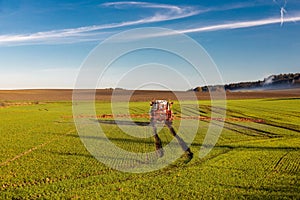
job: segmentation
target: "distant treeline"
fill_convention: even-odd
[[[232,83],[224,85],[214,85],[198,87],[192,89],[189,91],[196,91],[203,92],[214,91],[223,89],[231,91],[246,90],[252,90],[273,89],[285,89],[297,87],[300,87],[300,73],[288,73],[290,74],[286,74],[272,75],[262,80],[250,82],[246,82]]]

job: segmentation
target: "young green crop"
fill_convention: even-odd
[[[185,164],[181,158],[165,168],[153,172],[137,174],[125,173],[114,170],[97,161],[85,148],[78,135],[72,117],[72,102],[57,102],[0,108],[0,199],[24,198],[29,199],[39,198],[46,199],[74,199],[78,198],[89,199],[223,199],[258,198],[262,199],[287,198],[300,199],[300,185],[299,181],[300,171],[300,114],[299,99],[254,99],[252,100],[227,100],[227,114],[225,124],[221,135],[216,145],[210,153],[202,159],[198,158],[198,154],[210,122],[211,106],[209,101],[199,101],[200,115],[204,117],[199,123],[198,132],[191,146],[195,156],[189,163]],[[99,123],[108,137],[114,143],[123,149],[135,152],[150,152],[155,150],[153,138],[137,138],[123,133],[112,119],[99,118]],[[133,102],[129,104],[130,114],[147,114],[149,110],[149,102]],[[112,114],[110,102],[96,102],[97,115]],[[163,128],[159,134],[164,145],[173,138],[167,129]],[[144,135],[151,133],[152,129],[144,125],[133,130]],[[126,111],[125,104],[120,103],[115,105],[117,111],[121,114]],[[181,112],[179,104],[175,101],[173,110],[175,115],[180,116]],[[138,122],[150,122],[146,116],[133,119]],[[186,109],[183,114],[187,116],[196,110]],[[180,119],[174,119],[175,130],[179,127]],[[189,128],[182,128],[183,134],[189,134]],[[124,124],[121,126],[131,126]]]

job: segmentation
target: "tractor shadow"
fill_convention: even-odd
[[[150,122],[145,122],[135,121],[115,120],[97,120],[98,123],[103,124],[118,125],[134,126],[150,126]]]

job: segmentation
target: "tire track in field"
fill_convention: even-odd
[[[279,128],[286,129],[292,131],[294,131],[300,133],[299,126],[298,126],[294,124],[274,122],[274,121],[266,119],[263,119],[264,122],[263,123],[264,124],[275,127],[275,128]],[[241,117],[237,115],[234,114],[238,114],[244,116],[246,118],[251,118],[259,120],[262,118],[255,117],[250,115],[246,115],[241,112],[240,112],[233,110],[228,109],[226,113],[234,117]],[[282,113],[278,112],[277,111],[278,115],[282,115]],[[261,123],[262,122],[255,122],[257,123]],[[260,109],[262,111],[266,111],[261,109]],[[290,115],[286,115],[288,116],[292,115],[291,113]],[[274,113],[273,110],[272,112]],[[244,108],[243,106],[242,108]],[[298,115],[297,116],[298,118]]]
[[[300,133],[299,127],[298,130],[296,126],[292,124],[282,123],[274,122],[269,120],[265,120],[264,124],[275,127],[276,128],[286,129],[292,131]]]
[[[218,126],[231,131],[241,134],[254,137],[257,136],[265,137],[270,138],[277,138],[282,137],[282,136],[266,131],[250,127],[233,123],[231,123],[227,121],[225,121],[224,126],[222,126],[216,123],[212,122],[211,123],[216,126]],[[247,130],[252,131],[254,132],[252,133],[244,132]],[[202,120],[205,122],[209,123],[209,122]],[[243,130],[245,131],[242,131]]]
[[[199,159],[196,161],[192,163],[184,165],[177,165],[179,164],[175,162],[175,164],[171,164],[167,167],[157,171],[153,174],[152,178],[160,177],[167,174],[180,172],[181,171],[190,167],[194,167],[197,166],[202,165],[207,162],[217,158],[220,156],[224,155],[232,151],[235,148],[230,147],[229,148],[222,151],[214,155],[208,156],[208,157],[203,159]],[[120,180],[116,181],[112,181],[108,183],[102,184],[105,185],[109,185],[120,184],[118,183],[123,182],[130,181],[140,179],[145,179],[144,175],[137,177],[131,176],[133,177],[128,177],[124,178],[121,182]],[[97,176],[99,174],[92,174],[89,176],[84,177],[78,176],[77,179],[88,178],[93,176]],[[196,156],[195,158],[192,159],[196,159]]]
[[[284,154],[277,162],[274,167],[274,169],[278,169],[277,168],[279,165],[283,160],[290,152],[288,152]]]
[[[288,173],[298,173],[300,168],[300,162],[298,158],[299,156],[299,152],[295,151],[288,151],[290,152],[286,152],[277,162],[274,166],[273,169],[274,167],[275,172],[279,172],[277,171]]]
[[[91,173],[86,173],[78,174],[77,176],[73,177],[67,177],[69,176],[61,177],[57,177],[53,179],[45,178],[42,179],[38,181],[29,182],[23,183],[25,182],[12,185],[4,185],[4,190],[7,190],[11,188],[29,187],[34,186],[46,184],[58,184],[63,181],[68,181],[72,180],[76,181],[93,177],[110,173],[115,170],[108,168],[102,170]],[[167,167],[156,172],[153,176],[155,179],[155,177],[159,177],[163,175],[172,173],[176,173],[182,170],[183,169],[187,169],[188,167],[192,167],[201,165],[218,157],[228,153],[232,151],[233,149],[232,147],[228,147],[228,148],[214,155],[210,156],[206,157],[208,158],[198,160],[188,165],[180,165],[180,167],[179,168],[177,164],[172,164]],[[105,183],[102,183],[102,186],[105,186],[118,184],[122,181],[123,182],[130,181],[138,179],[145,179],[145,177],[144,176],[134,177],[136,176],[133,176],[129,177],[124,177],[123,179],[119,180],[115,180],[109,181]],[[86,187],[87,188],[91,186],[93,185]],[[50,143],[50,141],[47,142]],[[197,158],[192,158],[195,159]]]
[[[246,130],[250,130],[253,131],[262,136],[265,136],[269,138],[280,137],[279,135],[265,130],[263,130],[256,128],[243,125],[230,122],[226,121],[225,124],[231,125],[231,126],[244,129]]]
[[[5,166],[14,161],[34,151],[47,145],[52,142],[57,140],[66,135],[70,134],[73,130],[73,129],[69,131],[65,134],[57,138],[53,138],[53,139],[36,146],[31,148],[26,151],[21,153],[21,154],[16,155],[16,156],[1,163],[0,162],[0,166]]]
[[[277,128],[288,129],[286,130],[294,131],[300,133],[299,126],[298,126],[294,124],[274,122],[271,120],[264,119],[264,124],[276,127]],[[277,112],[273,110],[272,109],[272,113],[275,114],[275,113],[280,116],[284,115],[288,117],[292,116],[295,117],[299,117],[298,112],[294,113],[294,114],[290,112],[288,113]],[[246,117],[255,118],[253,119],[258,119],[258,118],[253,116],[247,115],[246,115],[243,113],[236,110],[233,110],[227,109],[227,113],[229,113],[232,115],[235,113],[242,115]],[[265,109],[257,108],[252,108],[259,112],[259,111],[266,112],[266,110]],[[239,107],[244,109],[248,109],[248,108],[243,106],[239,106]]]
[[[224,128],[247,135],[252,136],[264,136],[269,138],[280,137],[279,135],[268,131],[252,127],[235,123],[231,122],[230,123],[227,119],[224,124]],[[252,118],[253,119],[261,120],[261,119],[249,115],[245,115],[244,113],[229,109],[227,109],[227,114],[234,117],[241,118],[242,115],[243,116],[250,119]],[[240,129],[245,130],[253,131],[253,134],[240,131],[239,131]],[[264,119],[263,125],[264,124],[271,126],[274,124],[267,124]],[[257,123],[262,123],[260,122],[254,122]],[[282,128],[287,128],[285,127],[279,127]],[[240,114],[241,116],[239,116]],[[289,129],[288,127],[287,129]]]
[[[56,139],[53,139],[44,143],[41,144],[37,146],[33,147],[26,151],[16,156],[1,163],[0,162],[0,166],[4,166],[7,165],[12,162],[32,152],[52,142],[58,138],[54,138]]]
[[[263,119],[263,124],[270,126],[272,126],[276,128],[286,129],[292,131],[300,133],[300,131],[299,126],[298,126],[294,124],[274,122],[274,121],[266,119]],[[233,110],[228,110],[227,113],[234,117],[240,118],[240,116],[234,114],[236,113],[241,115],[245,117],[245,118],[261,120],[261,118],[256,117],[249,115],[242,114],[241,112],[231,111]],[[254,122],[259,124],[262,122]]]

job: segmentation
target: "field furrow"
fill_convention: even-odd
[[[164,158],[153,157],[155,150],[155,144],[153,136],[153,130],[149,122],[149,102],[129,102],[129,110],[126,103],[118,102],[113,105],[109,102],[96,101],[96,118],[89,116],[80,116],[94,124],[99,125],[111,143],[122,150],[137,153],[144,153],[134,158],[121,154],[117,149],[107,153],[103,136],[78,134],[73,119],[71,102],[52,102],[23,105],[12,105],[0,109],[0,164],[0,199],[77,199],[227,199],[299,199],[300,189],[299,181],[300,173],[300,116],[299,99],[253,99],[249,100],[227,100],[227,111],[222,128],[221,118],[211,118],[214,109],[214,115],[220,117],[224,110],[217,105],[212,109],[210,101],[184,102],[180,105],[176,100],[173,105],[174,117],[173,126],[176,132],[186,141],[191,140],[190,148],[194,155],[193,159],[186,163],[184,156],[175,159],[170,165],[154,171],[145,173],[128,173],[115,170],[112,166],[132,169],[162,161]],[[167,127],[160,124],[157,130],[164,149],[175,154],[177,152],[184,153],[175,139],[173,145],[168,145],[174,138]],[[202,144],[207,135],[212,138],[217,137],[212,129],[208,132],[210,125],[223,129],[211,151],[203,158],[199,158],[200,149],[210,147],[211,143]],[[98,154],[92,155],[82,142],[87,140],[98,142],[96,147]],[[195,130],[195,137],[191,138],[193,134],[191,130]],[[99,161],[107,161],[106,165]]]

